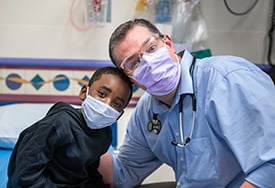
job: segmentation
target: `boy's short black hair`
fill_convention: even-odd
[[[96,70],[91,77],[88,84],[89,87],[96,81],[100,79],[103,74],[111,74],[119,76],[121,80],[123,80],[127,85],[130,91],[130,95],[128,100],[127,101],[127,105],[132,97],[133,92],[133,88],[132,85],[130,78],[121,70],[115,67],[109,66],[105,67],[103,67]]]

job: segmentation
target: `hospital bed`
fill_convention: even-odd
[[[10,103],[8,104],[1,101],[0,106],[0,160],[0,188],[6,187],[7,177],[7,169],[10,156],[13,148],[19,135],[22,130],[36,121],[44,117],[49,108],[54,104],[50,103]]]
[[[7,178],[7,167],[9,158],[12,151],[11,149],[0,149],[0,181],[1,179],[0,183],[0,187],[3,188],[7,187],[6,186]]]

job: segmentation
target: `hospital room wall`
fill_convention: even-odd
[[[0,0],[0,57],[62,58],[85,59],[108,59],[108,38],[116,25],[135,16],[135,5],[138,0],[111,0],[111,22],[104,25],[103,27],[93,28],[85,32],[75,29],[69,21],[69,10],[72,3],[75,2],[75,8],[73,12],[73,16],[77,25],[82,26],[83,10],[81,6],[86,0],[50,0],[46,1],[38,0],[27,0],[21,1],[11,0]],[[202,0],[202,10],[207,26],[209,38],[208,43],[213,55],[226,54],[238,55],[249,59],[256,63],[266,63],[267,33],[271,11],[272,0],[259,1],[255,8],[249,14],[242,16],[236,16],[229,13],[225,8],[224,1],[218,0]],[[231,8],[239,12],[246,10],[255,0],[244,1],[230,0]],[[160,28],[169,34],[172,27],[161,25]]]
[[[79,27],[83,26],[83,11],[81,4],[87,0],[42,0],[0,0],[0,57],[39,58],[80,59],[104,60],[109,59],[108,52],[108,40],[113,29],[122,22],[135,17],[135,4],[138,0],[112,0],[111,11],[111,22],[99,27],[93,27],[86,31],[81,31],[72,26],[70,22],[69,15],[70,6],[74,1],[76,6],[73,12],[74,21]],[[235,16],[228,12],[222,0],[201,0],[202,12],[206,22],[209,36],[207,43],[213,55],[217,55],[226,54],[242,56],[256,63],[266,64],[267,42],[267,32],[269,28],[272,0],[259,1],[255,8],[249,14],[242,16]],[[128,108],[118,124],[118,147],[123,139],[127,122],[134,108]],[[254,0],[245,1],[231,0],[230,3],[233,9],[240,12],[247,9],[251,5]],[[173,179],[173,175],[167,175],[167,171],[165,170],[162,178],[159,174],[154,178],[160,180]],[[159,25],[160,29],[165,33],[170,34],[172,28],[168,25]]]

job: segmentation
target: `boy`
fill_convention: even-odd
[[[100,156],[107,151],[110,145],[112,137],[110,126],[122,115],[124,109],[129,102],[132,96],[132,87],[129,79],[123,72],[116,68],[112,67],[105,67],[97,70],[90,79],[88,86],[84,85],[80,91],[79,97],[82,101],[82,109],[74,109],[71,105],[61,102],[56,103],[48,112],[46,116],[23,131],[20,135],[10,159],[8,170],[8,182],[7,187],[97,187],[109,187],[103,184],[102,177],[97,170]]]

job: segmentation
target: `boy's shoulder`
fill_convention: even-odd
[[[58,102],[54,104],[49,110],[47,114],[49,114],[61,112],[71,111],[76,112],[76,108],[80,108],[79,106],[75,106],[64,102]]]

